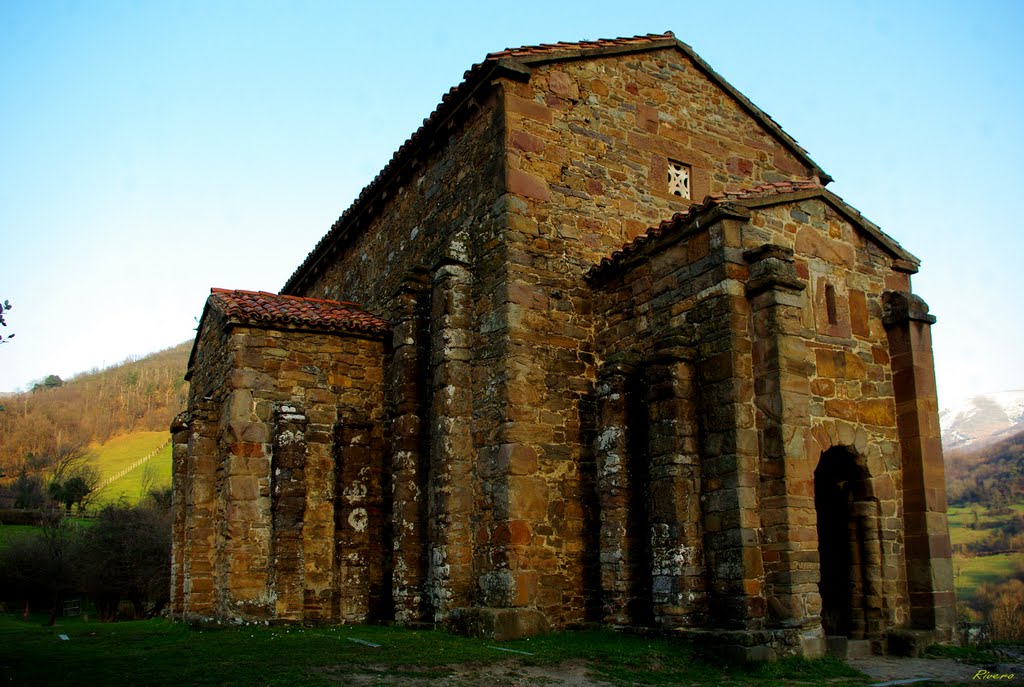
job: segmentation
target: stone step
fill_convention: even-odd
[[[862,639],[853,639],[843,636],[826,636],[826,651],[828,655],[834,656],[840,658],[860,658],[872,656],[871,641]]]

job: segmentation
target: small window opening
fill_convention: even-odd
[[[690,184],[690,166],[669,159],[668,164],[668,184],[669,192],[673,195],[687,199],[691,199]]]
[[[828,283],[825,287],[825,301],[828,323],[833,325],[838,323],[835,287]]]

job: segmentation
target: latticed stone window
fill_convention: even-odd
[[[690,185],[690,166],[669,159],[668,164],[668,187],[671,194],[687,199],[691,198]]]

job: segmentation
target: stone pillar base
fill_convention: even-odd
[[[824,634],[820,624],[809,627],[761,630],[680,629],[676,631],[676,636],[691,642],[701,649],[712,651],[717,655],[731,661],[747,663],[776,660],[787,657],[796,656],[807,658],[817,658],[825,655],[826,644]]]
[[[928,646],[953,642],[957,639],[951,629],[947,627],[934,630],[899,629],[890,631],[887,635],[887,649],[886,653],[898,656],[919,657]]]
[[[524,608],[498,608],[465,607],[454,610],[448,623],[452,630],[468,636],[486,638],[503,641],[546,633],[550,631],[546,617],[539,610]]]

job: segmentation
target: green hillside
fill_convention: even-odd
[[[186,343],[140,358],[134,357],[108,368],[83,373],[66,380],[51,374],[25,392],[4,396],[2,405],[8,410],[0,413],[0,507],[44,508],[50,503],[54,487],[59,494],[63,484],[80,484],[83,478],[89,486],[98,482],[103,489],[85,503],[88,509],[123,500],[133,504],[151,487],[166,487],[170,484],[171,454],[169,446],[153,456],[169,439],[168,428],[174,416],[184,408],[189,388],[184,378],[191,342]]]
[[[122,500],[135,504],[148,489],[171,486],[171,449],[168,432],[147,431],[118,436],[102,445],[93,448],[94,456],[92,463],[97,469],[105,482],[112,480],[104,486],[95,502],[97,506]],[[158,452],[140,465],[134,465],[154,452]]]

